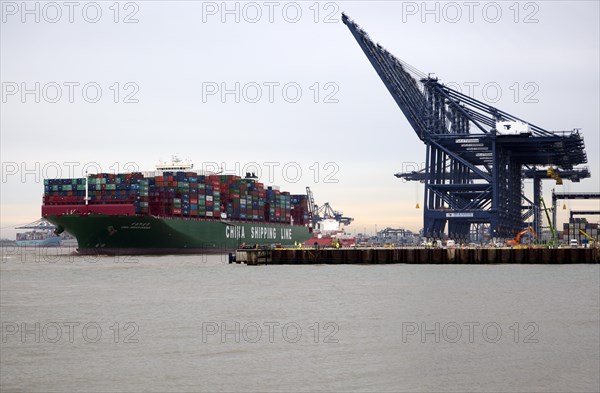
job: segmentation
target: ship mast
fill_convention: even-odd
[[[88,205],[89,196],[88,195],[88,185],[89,181],[88,172],[86,169],[86,174],[85,178],[86,182],[85,187],[85,205]]]

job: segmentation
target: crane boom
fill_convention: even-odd
[[[423,140],[428,131],[426,119],[429,119],[429,104],[417,81],[411,74],[411,72],[421,78],[426,75],[398,59],[378,44],[376,44],[369,38],[368,34],[346,15],[342,13],[342,21],[348,27],[351,32],[394,99],[421,140]]]
[[[520,243],[520,239],[522,236],[523,235],[529,232],[533,233],[534,239],[537,239],[537,235],[531,226],[527,227],[529,228],[523,230],[519,232],[515,238],[516,242],[519,243]]]
[[[533,228],[534,227],[529,226],[529,227],[518,232],[514,239],[508,240],[506,243],[509,245],[519,245],[521,242],[521,237],[525,234],[530,232],[533,236],[536,241],[537,239],[537,235]]]
[[[597,243],[598,241],[598,240],[594,238],[590,235],[588,234],[584,231],[580,229],[579,232],[588,238],[593,242],[591,243]]]
[[[308,205],[309,211],[311,215],[310,219],[314,227],[314,225],[318,219],[319,212],[318,211],[318,207],[315,205],[314,198],[313,194],[309,186],[306,186],[306,191],[308,199]]]

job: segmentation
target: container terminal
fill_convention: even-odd
[[[425,169],[419,172],[397,173],[396,177],[423,183],[425,188],[423,206],[423,237],[435,240],[420,247],[398,248],[340,249],[339,244],[329,249],[294,249],[240,250],[230,256],[232,262],[254,264],[361,263],[598,263],[598,225],[573,216],[600,214],[596,211],[573,211],[569,223],[565,223],[562,233],[558,233],[556,219],[557,201],[561,199],[600,199],[600,193],[552,193],[552,219],[542,195],[542,179],[550,179],[561,185],[563,179],[577,182],[590,176],[589,168],[580,166],[587,161],[583,138],[578,129],[570,131],[550,131],[452,89],[393,55],[379,44],[372,41],[368,34],[346,15],[342,13],[342,19],[421,141],[426,145]],[[494,248],[456,247],[457,242],[473,246],[472,240],[501,239]],[[542,214],[546,215],[551,234],[541,247],[537,234],[542,232]],[[533,180],[533,199],[526,197],[523,181],[526,177]],[[558,248],[559,240],[568,240],[568,248]],[[440,248],[442,239],[447,237],[446,248]],[[529,247],[523,247],[524,239],[529,239]],[[593,247],[578,248],[583,242]],[[386,232],[400,233],[387,227]]]
[[[542,198],[542,180],[578,182],[590,177],[583,137],[578,129],[567,131],[551,131],[456,91],[391,54],[346,15],[342,14],[343,21],[408,121],[416,135],[425,145],[425,170],[394,175],[398,178],[424,183],[423,227],[416,245],[427,251],[388,250],[358,255],[356,249],[335,260],[377,262],[382,258],[389,262],[410,261],[478,261],[472,263],[496,263],[521,261],[536,263],[583,260],[597,262],[597,252],[591,251],[555,251],[462,251],[455,245],[487,244],[499,248],[509,247],[518,249],[524,245],[555,249],[561,241],[575,248],[582,244],[598,247],[598,225],[574,216],[600,214],[596,211],[572,211],[570,220],[559,233],[556,219],[557,201],[565,199],[600,199],[600,193],[552,193],[551,208]],[[291,257],[287,254],[310,252],[305,250],[277,251],[268,246],[311,247],[322,253],[330,246],[337,248],[357,247],[357,237],[346,234],[341,227],[353,221],[327,204],[318,207],[308,186],[305,194],[294,194],[263,184],[250,172],[244,177],[192,171],[193,165],[174,159],[172,164],[158,166],[156,173],[94,174],[84,179],[45,179],[42,217],[56,226],[55,233],[68,232],[77,238],[79,252],[99,254],[158,254],[220,252],[250,247],[265,248],[272,259],[310,261],[306,255]],[[526,195],[523,179],[533,179],[532,199]],[[551,235],[543,240],[543,215],[547,220]],[[448,247],[447,257],[437,256],[439,245]],[[388,233],[407,238],[402,230],[387,228]]]

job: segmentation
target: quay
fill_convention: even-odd
[[[230,262],[243,263],[250,265],[268,265],[331,264],[596,264],[600,262],[600,249],[596,248],[453,248],[448,249],[434,248],[373,248],[281,249],[239,249],[234,254],[230,254]]]

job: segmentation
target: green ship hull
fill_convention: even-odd
[[[47,220],[56,225],[59,231],[65,230],[77,238],[78,244],[78,252],[84,254],[128,255],[153,254],[177,254],[222,253],[232,251],[242,246],[279,244],[284,245],[292,245],[296,242],[304,242],[310,239],[312,235],[308,227],[259,222],[241,222],[216,219],[158,218],[151,216],[136,216],[93,214],[89,215],[73,214],[44,216]]]

